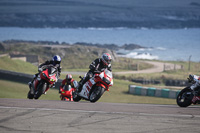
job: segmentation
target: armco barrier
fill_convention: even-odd
[[[4,70],[0,70],[0,79],[12,81],[17,82],[28,84],[28,82],[32,80],[33,79],[33,75],[27,74],[16,72]],[[62,80],[59,79],[57,83],[56,81],[55,88],[58,89],[62,81]],[[28,85],[27,86],[28,88]]]
[[[129,93],[131,94],[145,96],[151,96],[156,97],[169,98],[176,99],[177,96],[180,91],[181,90],[177,90],[163,89],[159,89],[150,87],[148,88],[149,87],[144,87],[132,85],[130,85],[129,88]]]

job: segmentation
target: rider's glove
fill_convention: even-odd
[[[44,70],[42,68],[38,68],[38,71],[41,72]]]

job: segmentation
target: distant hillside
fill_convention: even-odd
[[[22,0],[12,1],[0,0],[0,27],[13,27],[11,26],[20,27],[71,27],[75,28],[84,27],[120,27],[139,28],[143,27],[152,28],[191,28],[200,27],[200,1],[198,0],[136,0],[84,0],[86,1],[78,0],[41,0],[43,1],[29,0],[28,1]]]
[[[94,59],[101,56],[102,53],[107,52],[111,54],[115,61],[115,54],[114,52],[107,49],[100,48],[94,47],[85,46],[75,45],[51,45],[39,44],[34,44],[26,42],[20,42],[16,43],[10,42],[11,43],[6,43],[0,44],[4,46],[4,51],[1,52],[6,53],[8,53],[24,55],[27,54],[39,55],[39,62],[41,63],[45,61],[46,60],[50,60],[53,56],[54,55],[58,54],[59,55],[62,57],[63,68],[82,68],[80,67],[86,68],[93,60]]]
[[[147,48],[136,44],[125,44],[121,46],[114,44],[97,44],[89,43],[81,42],[77,42],[73,44],[65,43],[67,42],[62,42],[62,44],[58,43],[60,42],[46,41],[32,41],[16,40],[6,40],[2,42],[6,44],[11,44],[26,43],[34,44],[38,45],[36,44],[49,45],[47,46],[53,45],[51,46],[56,45],[53,47],[59,47],[63,45],[65,46],[68,45],[68,46],[73,45],[87,46],[92,47],[96,47],[105,49],[114,50],[114,51],[122,49],[129,50],[139,49],[142,48]],[[0,47],[3,51],[4,47],[1,44],[0,42]]]
[[[0,49],[0,54],[4,54],[7,53],[11,54],[28,55],[38,55],[39,57],[39,64],[44,62],[46,60],[50,60],[53,56],[57,54],[61,56],[62,58],[62,68],[65,69],[88,69],[90,63],[95,59],[101,57],[102,53],[110,53],[113,59],[112,64],[113,68],[115,69],[132,70],[136,70],[137,68],[138,60],[123,58],[118,58],[114,50],[106,48],[101,47],[97,47],[94,45],[88,45],[90,46],[84,45],[80,45],[76,44],[72,45],[66,44],[53,44],[53,42],[49,42],[50,44],[43,42],[38,42],[28,41],[30,42],[22,41],[6,41],[1,43],[0,42],[0,47],[2,47],[2,49]],[[140,65],[140,70],[143,69],[151,67],[152,66],[146,63],[139,63],[144,65]],[[140,45],[136,45],[137,48]]]

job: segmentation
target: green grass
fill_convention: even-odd
[[[106,102],[125,103],[142,103],[163,104],[175,104],[175,100],[173,99],[159,98],[143,96],[138,96],[130,94],[128,94],[128,86],[135,83],[127,81],[116,79],[114,79],[114,84],[111,88],[110,86],[110,91],[104,93],[103,97],[98,101],[102,102]],[[23,98],[23,99],[27,97],[28,89],[28,88],[27,84],[23,84],[15,82],[0,80],[0,89],[1,93],[0,94],[0,98]],[[32,74],[37,72],[37,67],[32,65],[32,64],[18,60],[14,60],[10,59],[7,57],[1,57],[0,60],[0,69],[9,70],[18,72],[22,72]],[[42,95],[40,99],[53,100],[60,100],[59,97],[58,90],[53,89],[49,89],[51,90],[48,90],[47,95]],[[78,75],[73,75],[73,78],[78,81],[80,80]],[[60,79],[64,79],[65,75],[61,73],[61,75]],[[70,71],[77,71],[77,69],[67,69]],[[79,70],[78,68],[78,71],[86,71],[89,69],[83,69]],[[136,84],[139,85],[141,84]]]
[[[135,84],[135,83],[127,81],[116,79],[114,76],[114,84],[111,88],[110,86],[110,91],[104,93],[103,97],[98,101],[102,102],[106,102],[125,103],[134,103],[163,104],[176,104],[175,99],[159,98],[143,96],[138,96],[130,94],[128,94],[128,86],[131,84]],[[0,80],[0,89],[1,93],[0,94],[0,98],[23,98],[23,99],[27,97],[28,89],[28,88],[27,84],[23,84],[15,82]],[[14,60],[10,59],[7,57],[1,57],[0,60],[0,69],[9,70],[18,72],[22,72],[32,74],[37,72],[37,67],[32,65],[32,64],[18,60]],[[48,90],[47,95],[42,95],[40,99],[53,100],[60,100],[59,97],[58,90],[53,89],[49,89],[51,90]],[[158,73],[154,74],[141,74],[137,76],[145,76],[146,75],[150,77],[156,76],[158,77],[162,75],[164,73]],[[174,74],[171,72],[165,72],[166,74],[168,73],[173,77],[178,75],[182,73],[183,72],[177,72]],[[73,75],[73,78],[78,81],[79,81],[78,75]],[[65,75],[61,73],[61,77],[59,78],[64,79]],[[89,69],[87,69],[83,69],[79,71],[85,71]],[[77,69],[73,69],[73,71],[77,71]],[[141,87],[140,83],[135,85],[140,85]],[[68,69],[69,71],[72,69]],[[167,87],[162,87],[165,88]]]
[[[0,89],[1,93],[0,94],[0,98],[10,98],[21,99],[25,99],[27,98],[27,94],[29,90],[28,86],[29,85],[25,84],[14,82],[2,80],[0,80],[0,86],[1,84]],[[47,95],[43,95],[39,98],[41,99],[50,100],[59,100],[59,97],[58,90],[54,89],[49,89],[47,93]]]
[[[102,102],[106,102],[123,103],[137,103],[154,104],[176,104],[175,99],[160,98],[144,96],[138,96],[130,94],[128,94],[128,86],[131,84],[135,84],[132,82],[126,81],[114,79],[114,85],[109,89],[110,91],[104,93],[104,94],[100,100],[98,101]]]
[[[7,70],[11,71],[20,72],[31,74],[36,73],[37,71],[37,67],[33,65],[30,63],[19,60],[13,60],[7,57],[0,57],[0,69]]]
[[[131,94],[127,94],[128,90],[128,85],[131,83],[127,81],[114,80],[114,86],[112,87],[110,87],[110,91],[106,91],[99,101],[99,102],[103,102],[122,103],[136,103],[155,104],[176,104],[175,101],[175,99],[171,99],[159,98],[152,97],[136,96]],[[0,98],[8,98],[25,99],[27,98],[27,94],[29,90],[28,85],[26,84],[2,80],[0,80],[0,89],[1,93],[0,94]],[[59,94],[57,89],[54,89],[50,88],[47,92],[47,94],[40,97],[40,99],[49,100],[60,100],[59,98]]]

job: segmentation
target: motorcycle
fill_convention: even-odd
[[[32,85],[30,87],[29,85],[30,91],[29,90],[28,94],[27,98],[32,99],[38,99],[42,94],[46,94],[46,92],[47,92],[49,88],[53,87],[54,83],[57,82],[58,79],[57,78],[58,73],[57,68],[52,65],[49,65],[46,69],[39,73],[39,74],[35,80],[34,80]]]
[[[113,79],[112,72],[108,71],[110,70],[105,69],[103,72],[96,74],[94,74],[92,78],[91,78],[84,84],[83,84],[81,92],[78,92],[77,86],[78,88],[78,83],[76,82],[75,81],[74,85],[76,89],[76,90],[73,94],[73,98],[74,102],[78,102],[82,99],[84,99],[93,103],[97,101],[98,101],[105,91],[109,91],[109,87],[113,85]],[[80,76],[81,80],[83,80],[82,76],[81,78]]]
[[[197,87],[192,90],[191,87],[193,85],[197,82],[198,78],[198,76],[194,75],[195,76],[190,75],[188,79],[189,82],[192,83],[190,86],[186,87],[180,91],[178,95],[177,96],[176,101],[178,106],[179,105],[181,107],[187,107],[191,105],[192,104],[200,104],[200,100],[194,100],[195,98],[195,96],[200,96],[200,86]]]
[[[71,85],[66,85],[62,88],[61,86],[60,89],[60,96],[61,100],[66,101],[73,101],[73,98],[72,94],[74,93],[75,89],[76,88],[72,88]]]

